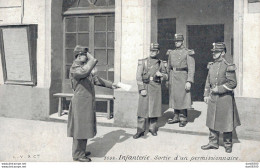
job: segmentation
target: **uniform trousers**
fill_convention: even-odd
[[[72,157],[76,159],[78,158],[82,158],[85,157],[86,147],[87,143],[87,139],[75,139],[73,138],[72,153]]]
[[[138,116],[137,121],[137,132],[142,133],[140,132],[145,132],[146,128],[146,122],[148,122],[149,126],[149,130],[153,131],[151,132],[156,132],[157,130],[156,125],[157,127],[157,123],[158,117],[146,118]]]
[[[211,129],[209,129],[210,131],[209,140],[209,144],[213,146],[218,148],[219,146],[219,132]],[[225,132],[223,133],[223,137],[224,147],[227,148],[232,148],[232,132]]]

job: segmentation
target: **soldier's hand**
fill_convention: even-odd
[[[163,77],[162,73],[158,71],[156,73],[157,78],[158,77]]]
[[[207,105],[208,103],[210,98],[208,97],[204,97],[204,101]]]
[[[210,92],[214,93],[218,93],[218,87],[216,87],[210,90],[212,91]]]
[[[87,56],[88,60],[94,59],[94,57],[88,52],[87,51]]]
[[[114,89],[121,88],[116,84],[118,83],[113,83],[112,85],[112,89]]]
[[[147,91],[145,90],[141,90],[141,94],[142,96],[146,96],[147,95]]]
[[[185,90],[188,91],[190,91],[191,87],[191,83],[190,82],[186,82],[185,86]]]

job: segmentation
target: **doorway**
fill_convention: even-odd
[[[212,43],[217,42],[224,42],[224,24],[216,24],[214,25],[188,25],[187,28],[187,44],[189,49],[194,49],[195,53],[194,57],[195,61],[195,67],[196,69],[194,79],[194,84],[192,88],[191,89],[192,100],[195,101],[203,101],[203,96],[206,78],[208,73],[207,66],[208,62],[212,62],[213,61],[211,49],[212,49]]]
[[[166,53],[168,49],[175,49],[174,38],[174,36],[176,32],[176,19],[174,18],[167,18],[165,19],[158,19],[158,23],[157,21],[158,27],[158,41],[160,49],[159,58],[160,59],[167,61],[168,60],[168,56],[166,56]]]
[[[166,61],[168,61],[168,57],[166,54],[167,50],[170,49],[175,49],[174,38],[174,36],[176,32],[176,18],[168,18],[164,19],[158,19],[158,23],[157,21],[158,27],[158,41],[160,49],[159,58],[160,59]],[[162,87],[162,104],[169,104],[169,91],[165,84],[165,82],[163,82]]]

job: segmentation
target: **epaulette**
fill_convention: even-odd
[[[169,56],[170,52],[174,51],[172,49],[168,49],[166,53],[167,56],[168,54]]]
[[[148,59],[149,58],[145,58],[141,59],[138,59],[138,65],[144,64],[143,63],[143,61]]]
[[[209,62],[207,66],[207,69],[209,69],[209,67],[215,62]]]
[[[227,72],[234,72],[236,69],[236,65],[234,64],[229,64],[227,68]]]
[[[190,55],[194,55],[195,53],[196,52],[192,49],[188,49],[188,54]]]

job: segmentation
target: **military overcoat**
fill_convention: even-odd
[[[137,116],[144,117],[144,118],[161,117],[163,112],[162,111],[161,106],[162,102],[161,91],[161,83],[160,81],[165,80],[167,79],[166,62],[165,63],[162,61],[158,59],[149,57],[144,59],[138,60],[137,74],[136,75],[137,83],[139,91],[139,98],[138,109]],[[162,78],[158,79],[155,75],[157,71],[161,72],[163,76]],[[147,95],[143,97],[140,93],[143,89],[147,91]],[[145,81],[144,83],[144,78],[149,78]]]
[[[211,129],[222,132],[231,132],[236,126],[240,125],[240,122],[235,102],[233,89],[235,89],[237,84],[235,70],[236,69],[235,65],[227,62],[224,58],[220,58],[218,61],[212,62],[208,64],[208,69],[209,69],[207,78],[205,86],[204,96],[210,98],[208,103],[207,116],[206,125]],[[214,88],[217,87],[219,92],[214,93],[210,90]]]
[[[169,107],[175,109],[181,110],[182,109],[187,109],[191,108],[191,95],[190,91],[185,91],[185,86],[186,82],[194,83],[195,63],[195,59],[191,56],[194,55],[194,51],[186,48],[182,46],[182,47],[178,48],[174,50],[168,50],[166,54],[169,55],[168,60],[168,71],[167,69],[169,76]],[[187,69],[184,71],[185,70],[180,71],[177,69]]]
[[[70,76],[73,90],[74,94],[71,100],[69,111],[68,122],[67,133],[68,137],[72,137],[76,139],[87,139],[92,138],[96,135],[97,131],[96,126],[96,116],[95,111],[96,113],[95,100],[95,94],[94,85],[97,85],[105,87],[112,88],[112,84],[111,82],[98,77],[94,73],[90,73],[89,71],[84,70],[81,65],[76,62],[75,61],[70,69]]]

